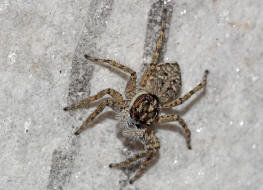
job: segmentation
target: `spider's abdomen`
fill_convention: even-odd
[[[156,71],[152,74],[147,82],[145,88],[143,89],[152,94],[155,94],[159,99],[161,104],[162,104],[170,100],[176,99],[178,97],[181,87],[181,73],[179,65],[176,63],[161,63],[156,66]]]
[[[132,102],[130,109],[130,117],[138,124],[145,124],[150,125],[156,118],[159,114],[160,106],[159,101],[157,96],[152,94],[146,93],[141,93],[143,94],[138,94],[138,96],[135,96],[134,100]]]

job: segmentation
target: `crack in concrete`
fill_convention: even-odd
[[[151,8],[149,11],[148,15],[148,19],[146,33],[144,48],[143,59],[143,66],[140,72],[142,73],[146,70],[147,66],[151,63],[152,57],[154,51],[156,46],[156,42],[158,38],[160,30],[161,30],[161,17],[163,8],[164,0],[160,0],[152,4]],[[160,54],[159,61],[160,62],[162,62],[164,58],[164,55],[166,51],[167,47],[167,40],[168,40],[170,24],[172,16],[173,11],[173,7],[172,3],[167,3],[165,6],[167,10],[167,15],[165,32],[165,36],[163,42],[163,46]],[[155,29],[158,28],[157,30]]]

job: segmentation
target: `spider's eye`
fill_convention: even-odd
[[[140,124],[148,124],[150,125],[152,123],[159,113],[159,102],[158,98],[154,95],[150,94],[142,94],[141,96],[137,97],[137,98],[134,102],[130,110],[130,115],[132,119],[133,119]]]

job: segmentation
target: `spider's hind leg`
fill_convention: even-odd
[[[146,85],[147,81],[152,74],[155,70],[157,65],[160,53],[163,43],[163,41],[165,33],[165,27],[167,12],[167,11],[164,7],[162,14],[161,28],[161,32],[160,33],[156,44],[156,48],[153,54],[152,61],[150,65],[149,65],[144,73],[140,82],[140,86],[143,87]]]
[[[85,55],[85,58],[91,61],[99,63],[103,63],[104,62],[109,64],[114,67],[119,68],[121,70],[130,74],[130,78],[126,86],[125,93],[127,98],[129,99],[135,95],[136,83],[137,76],[135,71],[134,71],[128,67],[111,60],[106,59],[102,59],[89,56],[90,55]]]

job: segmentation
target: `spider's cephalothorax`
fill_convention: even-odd
[[[177,63],[162,63],[158,64],[158,60],[161,49],[164,36],[166,17],[166,9],[163,8],[160,34],[156,44],[156,48],[153,54],[152,61],[144,73],[138,85],[136,85],[136,72],[131,69],[112,60],[96,58],[86,55],[85,58],[91,61],[99,63],[108,63],[108,64],[130,74],[129,80],[126,86],[125,92],[126,100],[123,98],[122,94],[115,90],[109,88],[101,91],[95,95],[87,98],[64,109],[66,111],[84,107],[90,103],[101,98],[106,95],[112,96],[105,99],[98,105],[96,109],[87,119],[75,133],[75,135],[79,135],[96,116],[103,111],[106,106],[110,107],[114,110],[122,113],[121,122],[123,128],[122,135],[125,137],[134,137],[144,144],[144,150],[122,162],[110,164],[110,167],[125,167],[137,160],[141,159],[142,161],[138,170],[135,175],[130,179],[130,183],[133,183],[143,173],[144,169],[153,159],[157,154],[160,147],[160,143],[153,130],[149,126],[154,122],[159,123],[173,121],[177,121],[185,131],[188,148],[191,149],[190,141],[191,133],[185,122],[178,114],[158,115],[162,108],[171,108],[181,104],[187,100],[194,94],[206,86],[206,83],[208,71],[206,70],[201,83],[183,96],[178,98],[181,87],[181,74],[179,66]],[[140,88],[139,92],[135,91]]]
[[[160,106],[158,97],[156,95],[145,92],[140,92],[142,93],[138,93],[131,101],[130,106],[130,117],[134,120],[136,124],[142,124],[151,125],[159,115]]]

